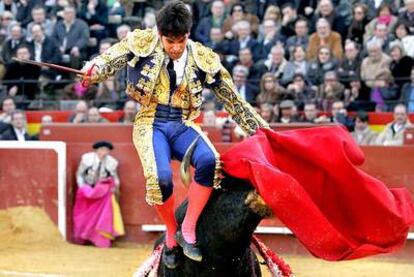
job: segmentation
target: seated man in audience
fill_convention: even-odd
[[[39,77],[41,72],[41,68],[37,66],[29,64],[12,61],[7,66],[7,70],[3,80],[10,80],[7,84],[7,94],[12,97],[16,97],[25,100],[34,100],[39,91],[37,81]],[[15,57],[22,59],[31,59],[30,47],[22,44],[17,48]]]
[[[355,119],[355,130],[351,134],[357,143],[357,144],[362,145],[375,145],[375,144],[377,137],[377,133],[376,133],[370,129],[368,125],[369,119],[368,113],[364,111],[359,111]]]
[[[318,51],[321,46],[326,46],[330,49],[332,53],[335,58],[341,60],[343,55],[342,41],[341,37],[338,33],[331,30],[330,23],[324,18],[319,18],[316,24],[316,32],[312,34],[309,38],[308,53],[307,52],[308,59],[312,60],[317,58]]]
[[[135,119],[136,113],[137,113],[139,108],[138,109],[139,104],[136,102],[132,100],[128,100],[130,101],[125,102],[123,110],[124,114],[123,115],[119,120],[119,122],[124,123],[133,123]]]
[[[394,107],[394,119],[392,123],[387,124],[385,128],[379,135],[376,142],[377,145],[390,146],[399,146],[403,145],[403,141],[404,137],[403,137],[405,129],[412,126],[411,122],[409,121],[406,106],[402,104],[400,104]]]
[[[80,101],[76,104],[74,113],[70,116],[69,121],[69,122],[74,123],[82,123],[86,121],[88,109],[88,106],[86,102],[86,101],[81,100],[83,101]]]
[[[281,123],[287,124],[300,121],[297,119],[296,112],[297,114],[297,109],[293,101],[291,100],[284,100],[280,103],[279,107],[280,113],[278,122]]]
[[[107,123],[108,121],[108,120],[102,117],[97,107],[92,107],[88,109],[87,117],[85,123]]]
[[[2,100],[2,102],[1,109],[2,113],[0,113],[0,122],[9,123],[11,122],[11,117],[12,113],[16,110],[16,106],[14,101],[13,98],[9,97],[7,97]]]
[[[303,115],[301,119],[302,122],[307,123],[316,123],[315,121],[317,118],[318,110],[315,103],[311,102],[307,102],[304,106]]]
[[[327,117],[326,115],[323,115],[317,118],[316,121],[318,123],[336,123],[344,125],[348,130],[348,131],[352,132],[354,129],[354,121],[349,117],[343,101],[339,100],[334,102],[333,101],[331,112],[331,117]]]
[[[36,138],[31,136],[27,133],[26,126],[26,116],[24,112],[25,111],[17,110],[12,113],[11,118],[11,127],[2,133],[0,139],[3,140],[11,140],[24,141],[35,140]]]
[[[118,203],[120,181],[117,172],[119,163],[110,153],[113,148],[112,142],[104,141],[98,141],[92,145],[94,151],[83,154],[77,172],[77,183],[78,187],[73,214],[74,224],[74,241],[82,245],[88,241],[99,247],[110,247],[111,241],[116,237],[124,234],[123,225]]]

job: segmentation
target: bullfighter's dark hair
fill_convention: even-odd
[[[192,15],[190,11],[183,1],[171,1],[164,6],[158,13],[156,19],[158,31],[164,36],[171,37],[179,37],[184,35],[190,32],[192,25]]]

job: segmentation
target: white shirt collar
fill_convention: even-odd
[[[187,63],[188,53],[187,47],[186,47],[182,55],[179,59],[173,61],[174,67],[175,73],[176,71],[176,83],[177,85],[181,84],[184,74],[186,63]],[[168,64],[168,61],[167,62]]]
[[[19,130],[19,129],[14,128],[15,134],[16,132],[17,140],[20,141],[25,141],[26,139],[25,140],[25,135],[26,131],[23,129]]]

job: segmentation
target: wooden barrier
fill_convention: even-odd
[[[158,225],[162,224],[154,209],[145,203],[145,191],[144,186],[145,182],[139,160],[131,140],[131,126],[122,124],[102,124],[92,125],[54,124],[41,127],[40,140],[64,140],[67,144],[67,230],[70,236],[72,225],[72,211],[76,189],[76,170],[82,154],[92,150],[91,146],[94,141],[104,139],[112,141],[114,145],[114,149],[112,153],[120,162],[119,170],[121,182],[121,196],[120,200],[122,212],[127,233],[125,239],[145,243],[151,242],[158,237],[159,233],[155,232],[148,232],[143,230],[143,225]],[[414,194],[414,172],[412,168],[414,161],[414,147],[406,146],[404,147],[364,147],[363,150],[366,155],[366,161],[362,169],[381,180],[391,187],[400,186],[405,186]],[[281,235],[262,235],[260,236],[276,250],[288,253],[306,253],[302,246],[291,236]],[[177,203],[181,202],[185,195],[185,189],[180,183],[180,179],[176,174],[179,164],[173,161],[172,163],[175,188],[177,195]],[[283,224],[276,218],[264,220],[259,226],[277,228],[283,231]],[[402,252],[398,252],[397,256],[414,256],[414,241],[410,241]],[[8,167],[16,166],[19,162],[9,163],[5,155],[0,154],[0,169],[8,171]],[[48,168],[49,164],[39,163],[31,163],[31,171],[34,175],[41,168]],[[231,147],[232,143],[215,143],[217,150],[222,153]],[[0,191],[0,204],[6,198],[7,190]],[[19,160],[30,159],[27,155],[36,156],[32,153],[17,156]],[[21,178],[18,185],[22,187],[27,186],[26,178]],[[56,221],[56,214],[50,216]],[[51,190],[50,194],[55,195],[55,191]]]

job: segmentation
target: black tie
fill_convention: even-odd
[[[177,85],[176,84],[176,73],[174,69],[174,66],[173,61],[174,60],[170,59],[168,64],[167,65],[167,70],[169,75],[170,81],[170,89],[171,95],[175,90]]]

